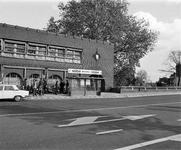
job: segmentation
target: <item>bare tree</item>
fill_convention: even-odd
[[[177,50],[178,51],[171,51],[168,56],[168,57],[165,62],[164,64],[167,66],[167,69],[163,70],[160,71],[170,73],[175,73],[176,77],[178,77],[177,87],[178,86],[180,85],[181,71],[181,51]]]
[[[147,72],[144,70],[139,70],[136,74],[136,83],[142,85],[147,81],[149,77],[148,76]]]

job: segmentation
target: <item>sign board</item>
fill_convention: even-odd
[[[100,70],[91,70],[77,69],[68,69],[68,73],[79,74],[91,74],[98,75],[102,75],[102,71]]]

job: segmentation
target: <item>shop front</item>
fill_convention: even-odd
[[[82,96],[89,95],[96,95],[100,96],[101,94],[102,84],[103,86],[102,82],[104,82],[104,78],[102,78],[102,71],[100,70],[94,70],[76,69],[68,69],[68,73],[72,75],[68,77],[67,78],[67,79],[69,83],[69,90],[68,94],[71,96],[72,95],[84,95]],[[95,75],[96,75],[96,77],[92,76]],[[78,76],[75,75],[79,74],[78,75]]]

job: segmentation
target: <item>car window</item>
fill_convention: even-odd
[[[14,90],[13,86],[5,86],[5,91],[14,91]]]
[[[3,89],[3,86],[0,86],[0,91],[4,90]]]
[[[16,86],[14,86],[14,90],[18,90],[20,89]]]

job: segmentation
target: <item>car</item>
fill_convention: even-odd
[[[24,90],[20,90],[16,85],[6,84],[0,84],[0,99],[13,99],[17,102],[22,100],[24,98],[28,96],[29,96],[29,91]]]

